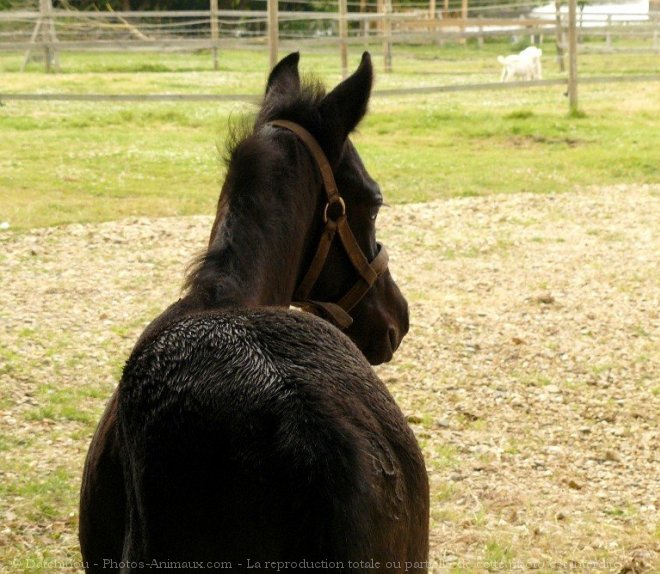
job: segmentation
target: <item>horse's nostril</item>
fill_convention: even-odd
[[[392,327],[391,326],[388,330],[388,335],[391,347],[392,352],[393,352],[397,349],[399,342],[398,332],[397,332],[396,328]]]

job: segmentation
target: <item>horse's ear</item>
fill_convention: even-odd
[[[269,76],[266,89],[266,96],[274,94],[288,94],[297,95],[300,90],[300,78],[298,70],[298,65],[300,57],[299,52],[295,52],[285,57],[274,67]]]
[[[364,52],[359,66],[353,74],[341,83],[325,97],[320,106],[320,112],[327,126],[334,129],[334,136],[338,139],[337,143],[341,146],[348,136],[357,126],[366,113],[373,81],[373,69],[369,52]]]

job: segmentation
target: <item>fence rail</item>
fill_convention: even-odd
[[[78,94],[56,93],[0,93],[0,104],[4,101],[36,101],[69,102],[77,101],[94,102],[176,102],[182,101],[197,102],[258,102],[262,96],[251,94]],[[469,84],[428,86],[405,88],[397,88],[374,90],[373,97],[394,97],[412,95],[474,91],[507,90],[522,88],[556,86],[567,86],[568,79],[551,79],[520,82],[493,83],[493,82]],[[596,76],[580,79],[580,84],[603,84],[649,82],[660,82],[660,74],[654,75],[606,76]]]

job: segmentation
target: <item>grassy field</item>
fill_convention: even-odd
[[[538,193],[559,192],[593,184],[657,181],[660,161],[660,101],[657,83],[583,86],[580,96],[584,117],[570,117],[561,86],[520,90],[373,98],[370,114],[355,139],[373,175],[381,184],[390,203],[408,203],[445,197],[528,191]],[[0,191],[3,197],[0,218],[17,230],[73,222],[101,221],[136,215],[176,215],[212,212],[224,171],[217,148],[222,148],[230,118],[250,111],[251,105],[243,103],[93,103],[7,102],[0,110]],[[209,70],[209,56],[151,55],[61,55],[63,74],[45,75],[34,65],[30,73],[18,74],[19,55],[0,55],[0,87],[9,92],[100,93],[178,93],[261,94],[267,67],[264,53],[223,54],[223,67],[217,74]],[[496,81],[500,72],[494,58],[508,47],[488,44],[484,50],[456,47],[444,49],[417,48],[395,55],[395,73],[378,75],[376,88]],[[623,57],[585,56],[582,66],[595,73],[651,72],[655,64],[652,56],[641,56],[632,63]],[[302,69],[315,72],[331,85],[339,80],[338,59],[325,53],[303,54]],[[550,56],[545,63],[546,77],[558,76]]]
[[[397,97],[374,97],[370,114],[354,138],[369,170],[381,185],[389,204],[409,204],[383,214],[383,239],[391,245],[392,264],[412,305],[413,329],[396,360],[379,371],[415,427],[426,454],[433,487],[432,543],[441,571],[474,574],[509,564],[559,564],[574,571],[617,572],[635,549],[650,553],[660,539],[652,492],[657,396],[657,266],[653,266],[657,184],[660,180],[660,101],[657,82],[582,86],[579,117],[570,117],[562,87]],[[115,386],[124,360],[143,326],[178,295],[182,270],[208,234],[209,218],[151,219],[159,216],[212,215],[223,174],[220,152],[231,118],[252,110],[248,104],[4,102],[0,110],[0,221],[10,223],[10,233],[0,232],[0,260],[4,302],[0,309],[0,573],[77,571],[77,503],[82,461],[103,405]],[[25,75],[18,72],[22,54],[0,54],[0,92],[179,93],[261,94],[265,77],[264,53],[223,53],[221,71],[211,71],[209,55],[61,55],[63,74],[44,75],[34,63]],[[472,47],[414,48],[395,53],[395,72],[377,76],[376,88],[496,81],[500,74],[494,58],[508,47],[488,44],[479,52]],[[584,56],[580,65],[587,75],[657,73],[657,56]],[[339,79],[337,56],[315,52],[302,54],[302,67],[334,85]],[[546,77],[560,77],[549,54],[544,61]],[[605,567],[579,568],[600,559]],[[536,570],[551,574],[553,565]]]

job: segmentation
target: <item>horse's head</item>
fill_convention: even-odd
[[[303,106],[300,101],[301,85],[298,72],[298,53],[287,56],[271,72],[258,124],[270,124],[296,133],[301,148],[306,148],[315,164],[318,213],[307,235],[307,244],[299,272],[298,287],[294,297],[319,314],[327,317],[343,328],[373,365],[389,361],[408,330],[408,305],[387,269],[387,254],[376,238],[376,219],[383,200],[379,186],[369,175],[349,137],[366,113],[373,80],[373,71],[369,54],[365,52],[357,71],[326,95],[321,90]]]

